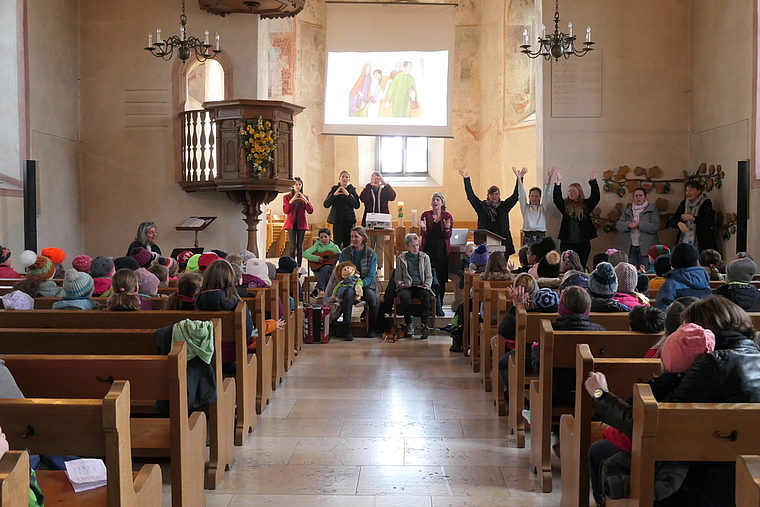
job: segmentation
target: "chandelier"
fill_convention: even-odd
[[[568,29],[569,33],[560,32],[559,27],[560,18],[559,11],[559,0],[556,0],[556,6],[554,18],[555,27],[554,32],[547,37],[546,32],[546,28],[543,23],[540,28],[541,33],[538,42],[539,46],[535,52],[532,51],[529,34],[527,29],[523,29],[523,37],[524,43],[520,46],[521,52],[533,59],[542,56],[547,60],[554,58],[556,62],[561,57],[568,58],[572,55],[580,57],[585,56],[588,52],[593,50],[594,43],[591,39],[591,26],[586,27],[585,41],[582,49],[576,49],[575,44],[577,37],[573,35],[573,27],[572,23],[568,23]]]
[[[187,19],[185,13],[185,0],[182,0],[182,13],[180,17],[180,36],[173,35],[167,39],[162,39],[162,33],[160,27],[156,31],[156,42],[153,44],[153,35],[148,33],[148,46],[144,48],[152,53],[154,57],[159,57],[166,61],[171,60],[174,54],[174,50],[177,49],[177,56],[185,63],[187,59],[191,57],[194,51],[197,60],[201,62],[214,58],[217,54],[221,52],[220,45],[220,37],[218,33],[215,34],[215,49],[209,42],[209,31],[205,29],[205,37],[203,41],[195,37],[188,37],[186,29]]]

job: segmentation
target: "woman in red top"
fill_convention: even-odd
[[[421,232],[422,242],[421,250],[430,257],[431,265],[435,272],[435,276],[438,282],[435,292],[437,301],[436,310],[437,316],[444,316],[442,305],[446,282],[448,281],[448,263],[450,248],[450,241],[453,225],[453,216],[446,210],[444,194],[435,191],[431,198],[431,209],[423,213],[418,224]]]
[[[288,230],[290,247],[289,252],[290,257],[296,259],[299,266],[301,265],[305,232],[309,228],[306,215],[313,213],[313,208],[308,196],[302,193],[303,185],[302,181],[300,177],[294,177],[295,182],[290,193],[283,196],[283,211],[287,216],[284,228]]]

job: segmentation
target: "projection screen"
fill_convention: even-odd
[[[455,4],[396,4],[327,2],[327,64],[325,94],[324,134],[348,135],[446,137],[452,137],[453,66]]]

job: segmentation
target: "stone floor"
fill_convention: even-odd
[[[537,494],[537,484],[529,467],[529,449],[515,449],[504,420],[496,415],[489,393],[484,393],[477,375],[472,373],[467,358],[448,352],[449,336],[432,336],[428,341],[406,339],[394,344],[375,339],[358,338],[352,342],[333,341],[324,345],[306,345],[244,446],[237,448],[236,462],[216,491],[207,491],[208,507],[236,507],[263,506],[376,507],[559,506],[559,481],[555,480],[554,494]]]

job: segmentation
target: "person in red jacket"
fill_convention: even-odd
[[[283,211],[287,216],[284,228],[288,230],[289,238],[289,256],[297,260],[299,267],[302,261],[303,245],[305,233],[309,228],[306,215],[313,213],[313,207],[308,196],[302,193],[303,188],[303,184],[300,177],[294,177],[295,182],[290,193],[283,196]]]
[[[11,268],[9,261],[11,256],[11,251],[7,248],[0,245],[0,278],[23,278],[23,276]]]

